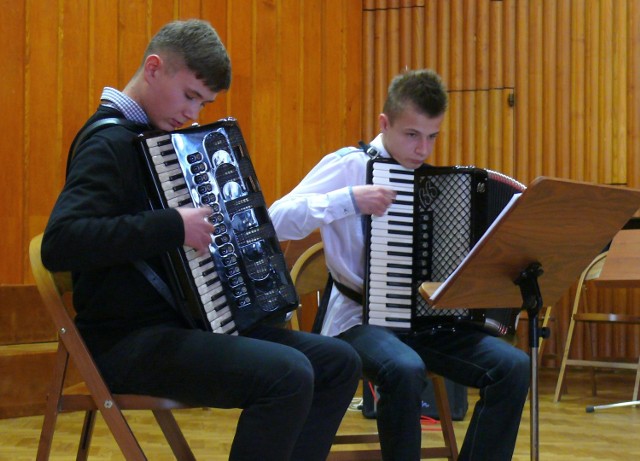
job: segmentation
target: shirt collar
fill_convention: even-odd
[[[109,87],[105,87],[102,92],[101,99],[102,104],[119,110],[125,117],[128,120],[143,124],[149,124],[149,120],[147,115],[140,105],[134,100],[119,90]]]

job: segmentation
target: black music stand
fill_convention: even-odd
[[[419,290],[430,305],[436,308],[525,308],[529,315],[529,334],[531,366],[530,412],[531,420],[531,460],[538,460],[538,350],[539,338],[548,331],[538,328],[538,315],[544,301],[549,305],[555,304],[577,279],[586,266],[608,243],[640,207],[640,190],[635,190],[538,176],[518,199],[511,202],[448,279],[441,284],[424,282]]]

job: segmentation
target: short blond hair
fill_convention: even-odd
[[[417,110],[433,118],[441,115],[446,111],[448,103],[448,97],[445,86],[440,77],[436,72],[430,69],[422,69],[418,70],[411,70],[398,75],[393,78],[389,86],[386,100],[384,105],[383,110],[391,122],[410,104]]]

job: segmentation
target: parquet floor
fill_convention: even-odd
[[[543,461],[586,460],[640,460],[640,407],[625,407],[586,413],[585,406],[624,401],[631,399],[634,376],[628,373],[602,373],[598,375],[598,397],[591,397],[588,374],[578,371],[571,371],[568,376],[568,392],[558,404],[552,402],[557,371],[544,369],[540,374],[539,423],[539,459]],[[226,460],[238,414],[236,410],[202,410],[176,411],[176,416],[198,460]],[[0,420],[0,461],[23,461],[35,459],[36,450],[42,416]],[[161,461],[173,459],[170,451],[151,415],[144,412],[128,412],[130,423],[149,459]],[[51,460],[74,460],[78,433],[82,422],[81,415],[65,414],[59,418]],[[97,422],[89,460],[100,461],[123,460],[122,456],[100,417]],[[514,461],[530,460],[529,408],[527,404],[524,411]],[[375,431],[375,422],[362,418],[360,411],[349,411],[340,432]],[[462,442],[477,392],[469,390],[470,410],[465,420],[454,423],[458,444]],[[423,441],[424,446],[435,446],[441,443],[440,432],[425,431]]]

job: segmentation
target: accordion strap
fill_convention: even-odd
[[[373,160],[377,158],[380,154],[378,150],[372,146],[363,142],[364,141],[359,141],[358,145],[359,145],[362,150]]]
[[[364,300],[363,295],[360,293],[334,280],[333,281],[334,285],[335,285],[339,292],[348,298],[361,305],[363,304]]]
[[[175,307],[176,305],[174,297],[169,287],[159,275],[153,270],[149,264],[142,260],[133,261],[133,264],[145,277],[149,282],[170,305]]]
[[[138,133],[146,126],[123,118],[113,117],[109,117],[94,121],[94,122],[87,126],[77,134],[70,147],[66,170],[67,176],[69,171],[70,163],[75,156],[78,148],[83,141],[88,138],[101,129],[110,126],[117,125],[122,126],[132,131]]]
[[[363,295],[348,287],[338,282],[333,279],[330,272],[328,272],[328,278],[314,321],[312,328],[312,333],[320,333],[321,331],[324,320],[330,297],[332,286],[335,285],[338,291],[350,299],[361,305],[363,304],[364,300]]]

